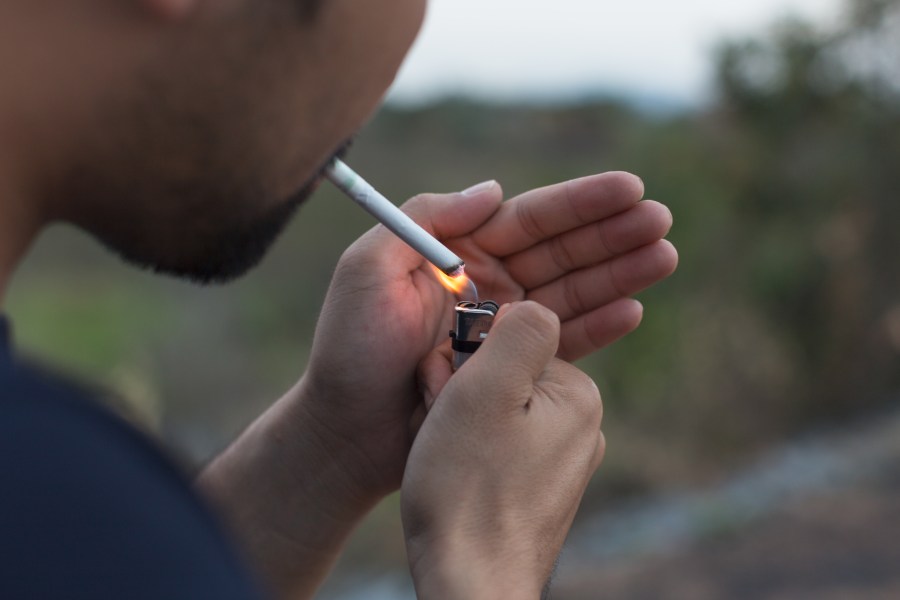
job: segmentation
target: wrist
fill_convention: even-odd
[[[521,600],[541,598],[546,577],[536,569],[528,568],[521,560],[496,554],[489,556],[472,545],[468,545],[459,540],[445,539],[431,545],[423,541],[407,541],[411,572],[418,598],[422,600]]]
[[[275,499],[291,508],[298,505],[327,515],[334,521],[355,521],[382,498],[375,490],[357,479],[357,459],[354,448],[338,442],[321,422],[301,407],[302,402],[293,389],[252,424],[238,439],[204,470],[200,478],[201,487],[229,488],[227,493],[241,496],[243,502],[272,504]],[[251,501],[251,496],[260,500]]]
[[[367,394],[371,398],[374,393],[370,388],[366,393],[333,385],[333,377],[321,379],[308,372],[286,396],[283,400],[296,421],[302,423],[319,452],[332,465],[336,482],[351,496],[373,505],[398,489],[403,466],[403,461],[394,461],[386,467],[378,458],[380,450],[394,441],[393,432],[380,429],[364,411],[359,410],[356,399]],[[399,475],[394,476],[393,462],[399,463]]]
[[[302,408],[303,400],[298,386],[275,404],[252,425],[199,476],[198,485],[221,511],[241,542],[247,556],[275,588],[290,596],[305,596],[312,592],[327,573],[353,529],[382,497],[356,480],[353,449],[336,443],[324,426]]]

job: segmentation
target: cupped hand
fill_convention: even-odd
[[[459,194],[418,196],[403,206],[404,210],[466,260],[466,272],[477,284],[482,298],[504,303],[532,299],[556,313],[561,323],[557,356],[568,361],[585,356],[632,331],[641,322],[642,306],[630,296],[672,274],[678,260],[674,247],[663,239],[672,224],[671,212],[658,202],[642,201],[643,185],[639,179],[626,173],[606,173],[534,190],[502,203],[501,187],[493,181]],[[380,225],[363,236],[341,257],[319,320],[307,373],[294,391],[307,415],[319,423],[328,443],[342,445],[342,457],[351,448],[348,472],[360,485],[361,493],[383,494],[398,488],[415,432],[416,415],[422,411],[422,396],[417,388],[416,365],[448,335],[455,298],[440,285],[431,267],[414,251]]]
[[[605,446],[600,429],[602,408],[599,392],[591,379],[571,365],[555,358],[560,331],[557,315],[533,301],[504,306],[483,346],[452,378],[445,377],[450,368],[449,354],[436,351],[424,364],[422,375],[430,388],[440,392],[429,402],[429,411],[409,455],[401,495],[402,515],[411,570],[419,598],[537,598],[548,578],[571,525],[589,479],[601,462]]]

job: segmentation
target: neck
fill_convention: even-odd
[[[19,73],[2,60],[12,55],[7,53],[11,48],[4,43],[0,43],[0,313],[5,305],[6,293],[14,273],[40,228],[36,219],[36,205],[30,202],[32,196],[27,188],[30,172],[26,169],[32,157],[26,155],[25,147],[44,148],[43,142],[34,143],[24,135],[22,122],[27,122],[14,97],[14,93],[29,88],[15,75]],[[0,11],[0,40],[10,42],[10,28],[2,26],[15,22],[3,7]]]
[[[43,226],[58,214],[53,208],[54,186],[59,178],[59,166],[67,164],[66,158],[72,151],[66,140],[78,140],[75,132],[85,117],[86,107],[92,106],[89,92],[94,89],[101,55],[106,45],[87,43],[94,30],[87,31],[85,23],[94,22],[85,16],[86,3],[56,3],[58,11],[45,11],[44,3],[6,2],[0,1],[0,308],[2,308],[13,274]],[[45,39],[54,39],[54,50],[47,49]]]

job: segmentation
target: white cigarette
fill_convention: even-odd
[[[337,159],[325,170],[326,177],[337,187],[373,216],[381,223],[448,276],[455,277],[462,274],[464,267],[464,261],[416,223],[343,162]]]

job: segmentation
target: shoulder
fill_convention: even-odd
[[[65,382],[28,368],[4,368],[0,375],[0,532],[0,597],[64,597],[193,598],[255,598],[252,585],[208,510],[194,495],[188,483],[151,442],[115,416],[96,405],[86,393]]]

